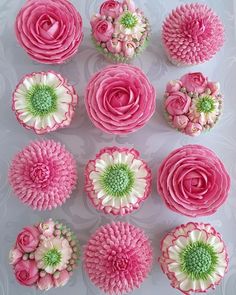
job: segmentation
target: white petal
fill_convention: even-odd
[[[111,155],[107,153],[103,153],[100,157],[103,161],[104,162],[105,162],[107,166],[114,164],[113,163],[113,159]]]
[[[202,241],[206,242],[207,238],[207,235],[205,231],[198,230],[194,230],[190,232],[189,236],[192,242],[201,241]]]
[[[101,173],[100,173],[96,171],[92,171],[89,175],[89,178],[94,181],[99,181],[101,176]]]
[[[97,159],[95,162],[95,166],[97,171],[102,172],[104,172],[107,167],[108,166],[106,162],[101,159]]]
[[[120,152],[116,151],[111,155],[113,156],[113,160],[114,164],[118,164],[122,163],[122,156]]]
[[[169,257],[175,261],[179,262],[180,261],[180,257],[179,256],[181,255],[179,255],[182,249],[177,246],[178,245],[174,245],[170,247],[169,246],[168,251]]]
[[[135,173],[136,177],[138,178],[142,178],[146,177],[148,173],[147,174],[147,170],[143,167],[145,166],[143,164]]]
[[[107,203],[111,200],[112,196],[104,196],[104,198],[102,200],[102,205],[107,205]]]
[[[186,278],[185,280],[180,283],[180,289],[184,291],[189,291],[191,288],[192,290],[193,284],[191,279]]]
[[[207,240],[207,244],[208,242],[215,250],[215,251],[219,253],[220,252],[224,249],[224,245],[220,238],[216,236],[211,235]]]
[[[134,159],[130,167],[133,171],[134,169],[134,171],[139,169],[139,167],[144,163],[140,160]]]
[[[55,75],[53,73],[49,73],[45,76],[46,78],[45,84],[52,87],[56,87],[55,88],[59,86],[61,83],[60,79]]]

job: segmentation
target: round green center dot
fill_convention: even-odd
[[[44,254],[43,259],[44,264],[47,266],[52,266],[54,267],[58,265],[61,261],[62,256],[61,255],[60,251],[58,251],[58,250],[54,248],[48,251],[48,252]]]
[[[42,117],[56,111],[57,105],[57,96],[55,92],[54,88],[47,85],[42,85],[38,84],[31,87],[27,94],[27,99],[29,111],[35,116],[37,116],[37,115]]]
[[[131,192],[134,182],[134,174],[127,165],[123,164],[116,164],[109,166],[105,171],[101,178],[101,184],[106,193],[107,194],[111,196],[118,197],[122,197],[129,194]]]
[[[126,28],[132,29],[133,28],[137,25],[138,21],[136,17],[132,13],[128,12],[124,14],[121,19],[120,23]]]
[[[199,99],[197,103],[197,110],[198,112],[209,113],[213,112],[215,108],[215,106],[213,98],[211,96],[208,96],[200,98]]]
[[[192,243],[187,246],[180,254],[181,268],[181,270],[192,278],[197,280],[200,279],[205,279],[214,272],[217,264],[217,255],[215,251],[212,246],[209,245],[199,241],[198,242]]]

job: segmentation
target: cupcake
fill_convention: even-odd
[[[33,287],[33,286],[42,291],[46,291],[52,288],[59,287],[66,285],[78,264],[79,256],[79,249],[76,235],[65,225],[59,222],[49,219],[49,220],[30,226],[25,227],[18,235],[15,243],[9,254],[10,265],[12,266],[16,281],[20,284],[27,287]]]
[[[222,112],[223,101],[222,96],[220,93],[220,84],[217,82],[210,82],[206,76],[199,72],[189,73],[181,77],[180,80],[172,80],[167,84],[164,99],[165,116],[172,127],[185,134],[192,136],[199,136],[202,132],[211,130],[215,125],[219,118]]]
[[[189,222],[189,223],[180,225],[165,236],[161,243],[161,256],[159,260],[162,270],[171,282],[171,286],[179,290],[183,293],[187,295],[191,294],[191,292],[197,293],[206,292],[210,289],[214,289],[221,281],[228,269],[228,262],[229,260],[226,248],[220,234],[209,224]]]
[[[230,187],[230,178],[223,164],[213,151],[201,145],[187,145],[175,150],[168,155],[161,164],[158,172],[157,187],[159,194],[169,209],[186,216],[193,217],[210,215],[214,214],[221,205],[226,201]]]
[[[15,30],[17,39],[22,48],[23,48],[32,59],[45,64],[59,64],[63,63],[72,57],[76,53],[83,38],[82,27],[82,19],[79,13],[73,5],[69,1],[61,0],[28,0],[21,9],[16,17],[15,26]]]
[[[224,28],[222,22],[212,9],[205,4],[195,3],[190,4],[184,4],[172,11],[172,13],[168,16],[164,22],[162,32],[162,39],[164,47],[168,57],[172,63],[179,66],[194,65],[206,62],[212,58],[221,48],[224,42]]]
[[[52,140],[46,140],[44,141],[35,141],[30,144],[15,156],[10,166],[9,173],[9,181],[14,193],[21,202],[28,205],[33,209],[42,210],[50,210],[62,205],[70,196],[77,183],[77,175],[76,162],[72,155],[59,143]]]
[[[117,62],[127,62],[129,61],[141,52],[147,47],[150,35],[150,26],[148,20],[140,9],[135,7],[133,0],[125,0],[121,2],[112,0],[107,0],[102,3],[98,14],[93,15],[91,19],[92,39],[98,51],[105,55],[110,60]]]
[[[134,149],[111,147],[105,147],[96,156],[94,160],[90,160],[87,165],[85,171],[85,189],[88,196],[97,210],[101,210],[107,213],[115,215],[124,215],[138,209],[143,201],[148,197],[151,191],[151,170],[143,160],[139,156],[139,152]]]
[[[125,134],[133,132],[144,126],[152,116],[155,110],[156,102],[156,93],[154,88],[150,83],[146,75],[138,68],[134,66],[122,64],[108,66],[93,76],[87,85],[85,97],[85,103],[88,114],[91,120],[96,127],[107,133],[114,134]]]
[[[107,224],[98,229],[91,237],[85,249],[84,260],[85,269],[89,277],[94,284],[105,293],[112,294],[125,294],[132,291],[140,286],[148,275],[151,269],[152,263],[152,249],[149,241],[142,230],[128,223],[116,222],[118,223]]]
[[[36,72],[24,76],[16,87],[12,99],[12,108],[15,113],[17,119],[21,125],[27,129],[30,129],[34,131],[38,134],[48,133],[57,129],[69,126],[73,117],[78,100],[78,96],[75,91],[74,87],[68,84],[66,79],[59,74],[52,71],[46,72]]]

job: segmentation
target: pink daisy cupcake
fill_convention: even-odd
[[[66,79],[59,74],[52,71],[46,72],[36,72],[24,76],[16,87],[13,96],[12,108],[16,115],[16,117],[20,124],[26,128],[34,131],[38,134],[48,133],[57,129],[69,126],[73,117],[78,100],[78,96],[75,91],[74,87],[68,84]]]
[[[92,37],[94,43],[98,51],[105,55],[110,60],[117,62],[127,62],[133,58],[141,52],[147,47],[150,35],[150,26],[148,20],[140,9],[135,7],[135,4],[133,0],[116,1],[114,0],[106,0],[101,5],[99,13],[94,15],[91,19]]]
[[[160,167],[158,173],[157,189],[161,197],[165,203],[171,210],[184,215],[192,217],[205,216],[214,214],[221,205],[226,201],[230,187],[230,178],[223,164],[213,151],[201,145],[187,145],[178,149],[177,149],[172,152],[165,158]]]
[[[50,210],[62,205],[70,196],[77,183],[77,175],[76,162],[72,155],[61,144],[51,140],[47,140],[43,141],[34,141],[15,156],[10,166],[9,173],[9,181],[15,194],[19,199],[22,202],[34,209],[41,210]]]
[[[90,160],[87,165],[85,171],[86,182],[85,185],[85,189],[90,199],[97,210],[101,210],[107,213],[117,215],[124,215],[138,209],[143,201],[148,197],[151,191],[151,170],[143,160],[139,156],[139,152],[134,149],[111,147],[106,147],[99,152],[94,160]]]
[[[213,289],[222,282],[221,281],[228,269],[228,264],[229,260],[226,248],[220,234],[209,224],[191,222],[177,227],[165,236],[161,243],[161,256],[159,260],[162,270],[171,282],[171,286],[178,289],[183,293],[187,295],[191,294],[192,292],[197,293],[206,292],[210,289]]]
[[[197,3],[193,3],[191,4],[184,4],[172,11],[172,12],[166,19],[163,25],[162,35],[163,45],[168,57],[172,63],[179,66],[194,65],[208,61],[220,50],[224,42],[224,28],[222,22],[212,9],[207,6],[208,5]]]
[[[199,72],[189,73],[183,76],[178,80],[171,81],[167,84],[166,88],[164,104],[166,117],[172,127],[185,134],[192,136],[199,136],[202,132],[211,130],[215,125],[219,118],[222,112],[223,101],[222,96],[220,93],[220,84],[217,82],[210,82],[206,76]]]
[[[77,237],[68,227],[61,223],[49,219],[49,220],[30,226],[25,227],[18,235],[15,243],[9,254],[10,263],[12,266],[16,280],[20,284],[27,287],[35,287],[42,291],[46,291],[52,288],[59,287],[66,285],[77,266],[79,261],[79,250]]]
[[[59,64],[63,63],[72,57],[76,53],[83,38],[82,27],[82,19],[79,13],[73,5],[69,1],[61,0],[28,0],[21,9],[16,17],[15,26],[16,37],[19,43],[31,58],[41,63],[50,64]]]
[[[125,134],[133,132],[144,126],[152,116],[155,110],[156,102],[156,91],[149,81],[146,75],[138,68],[134,66],[125,64],[117,64],[108,66],[93,76],[87,85],[85,97],[85,103],[88,114],[94,125],[106,133],[115,134]]]
[[[132,291],[140,286],[148,275],[151,269],[153,259],[152,254],[152,249],[149,241],[142,230],[127,223],[118,222],[116,223],[108,224],[98,229],[91,237],[85,249],[84,259],[85,261],[85,268],[91,281],[100,289],[104,292],[110,294],[125,294]]]

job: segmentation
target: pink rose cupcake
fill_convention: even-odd
[[[202,132],[211,130],[215,125],[219,118],[222,112],[223,101],[222,96],[220,93],[220,84],[217,82],[210,82],[206,76],[199,72],[189,73],[183,76],[178,80],[171,81],[167,84],[166,88],[164,104],[166,117],[172,127],[185,134],[192,136],[199,136]]]
[[[224,276],[228,269],[228,265],[229,259],[225,245],[220,234],[209,224],[189,222],[189,223],[180,225],[167,234],[161,242],[161,255],[159,260],[162,270],[171,282],[171,286],[179,290],[184,294],[189,295],[193,292],[195,293],[204,293],[220,284]]]
[[[21,9],[18,14],[16,19],[15,26],[16,36],[19,43],[31,58],[41,63],[50,64],[60,64],[71,58],[76,53],[83,38],[82,27],[82,19],[79,13],[73,5],[69,1],[61,0],[28,0]]]
[[[15,156],[10,166],[9,173],[9,181],[15,194],[21,202],[25,203],[33,209],[42,210],[50,210],[62,205],[70,196],[77,183],[77,173],[76,162],[72,155],[61,144],[51,140],[47,140],[43,141],[34,141]]]
[[[24,76],[16,87],[13,96],[12,108],[16,115],[16,117],[20,124],[26,128],[34,131],[38,134],[48,133],[57,129],[69,126],[73,117],[78,100],[78,96],[73,86],[69,85],[66,79],[59,74],[52,71],[46,72],[35,72]]]
[[[152,116],[155,110],[156,102],[156,93],[154,88],[150,83],[146,75],[138,68],[134,66],[122,64],[108,66],[93,76],[87,86],[85,97],[85,103],[88,114],[95,126],[108,133],[115,134],[124,134],[133,132],[144,126]]]
[[[24,228],[18,235],[14,246],[11,250],[9,256],[10,263],[13,269],[15,277],[18,283],[24,286],[31,287],[33,286],[42,291],[46,291],[54,287],[61,287],[67,284],[74,270],[77,266],[79,261],[79,249],[76,235],[66,226],[61,223],[50,220]]]
[[[205,216],[214,214],[221,205],[226,201],[230,187],[230,178],[223,164],[213,151],[203,146],[197,145],[188,145],[175,150],[166,157],[159,168],[157,186],[159,194],[167,206],[172,210],[178,213],[191,217]]]
[[[212,9],[205,4],[195,3],[190,4],[185,4],[178,7],[167,17],[163,25],[162,35],[163,45],[168,57],[172,63],[179,66],[194,65],[208,61],[220,50],[224,42],[224,28],[222,22]]]
[[[99,52],[105,55],[110,60],[117,62],[127,62],[133,58],[141,52],[147,47],[150,35],[150,26],[148,20],[140,9],[136,8],[133,0],[125,0],[121,2],[113,0],[106,0],[101,5],[99,13],[94,15],[91,19],[92,37],[94,43]]]
[[[89,161],[86,167],[85,172],[86,181],[85,185],[85,189],[89,197],[96,209],[101,210],[107,213],[115,215],[124,215],[138,209],[143,201],[148,197],[151,191],[151,170],[143,160],[139,156],[139,152],[134,149],[112,147],[108,147],[103,149],[97,154],[95,159]]]
[[[149,239],[146,236],[142,230],[128,223],[116,222],[118,223],[107,224],[98,229],[91,237],[85,249],[84,260],[86,270],[91,281],[100,289],[107,294],[125,294],[139,288],[150,272],[153,260],[152,250]]]

